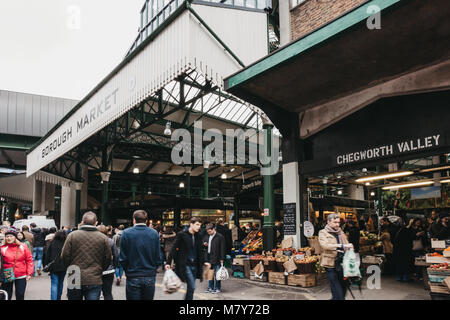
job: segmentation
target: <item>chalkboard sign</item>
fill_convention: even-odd
[[[284,218],[284,235],[295,235],[296,233],[296,203],[290,203],[288,204],[283,204]]]

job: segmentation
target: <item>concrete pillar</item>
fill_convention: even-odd
[[[350,199],[359,200],[365,200],[364,193],[364,186],[360,185],[350,184],[348,187],[347,191]]]
[[[48,211],[51,211],[55,209],[54,207],[55,199],[54,201],[55,193],[55,185],[50,183],[41,182],[41,201],[40,212],[43,213],[48,214]]]
[[[62,186],[61,191],[61,216],[60,223],[61,227],[66,226],[74,227],[75,225],[76,211],[75,213],[76,201],[76,193],[75,189],[68,187]]]
[[[296,224],[300,226],[300,188],[299,169],[299,162],[292,162],[283,164],[283,204],[295,203],[296,207]],[[284,240],[292,236],[294,237],[294,248],[298,248],[301,247],[301,239],[300,228],[296,228],[296,235],[284,235]]]
[[[291,34],[290,13],[290,1],[284,0],[280,1],[279,2],[279,12],[280,34],[280,45],[283,46],[287,44],[291,41]]]
[[[42,195],[42,182],[38,180],[35,179],[34,181],[33,188],[33,200],[32,213],[38,213],[41,211]]]

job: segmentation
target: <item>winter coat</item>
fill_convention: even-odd
[[[64,245],[61,256],[63,260],[65,267],[75,265],[79,267],[81,271],[81,285],[102,285],[102,275],[103,271],[107,270],[111,263],[112,257],[112,253],[108,237],[97,230],[96,226],[86,225],[82,225],[79,230],[74,231],[69,234]]]
[[[165,254],[166,252],[166,257],[171,250],[173,246],[174,240],[175,242],[176,233],[174,232],[166,234],[164,233],[162,234],[164,249]]]
[[[123,230],[119,230],[117,233],[117,234],[114,235],[112,239],[113,240],[118,251],[119,253],[120,251],[120,240],[123,233]]]
[[[173,259],[175,263],[175,267],[174,271],[183,282],[186,282],[186,268],[189,251],[191,250],[192,236],[186,228],[185,230],[178,233],[176,237],[171,251],[167,260],[167,264],[170,265]],[[194,278],[198,279],[203,280],[203,274],[204,255],[202,239],[199,233],[194,234],[195,244],[197,254],[196,259],[197,273]]]
[[[62,248],[63,250],[64,243],[58,240],[54,240],[49,243],[44,255],[44,266],[48,265],[50,262],[54,261],[50,269],[51,270],[50,274],[55,273],[62,272],[66,272],[67,269],[63,262],[61,258]]]
[[[395,263],[397,267],[397,272],[400,274],[406,274],[410,272],[412,267],[413,254],[412,247],[413,243],[413,239],[411,231],[406,227],[404,227],[399,230],[394,240],[394,245],[393,254]]]
[[[34,244],[34,238],[33,234],[27,231],[23,231],[23,235],[24,233],[25,238],[29,243],[31,247],[31,251],[33,250]]]
[[[324,267],[331,268],[335,268],[335,260],[337,256],[337,250],[336,246],[338,243],[335,236],[324,229],[319,231],[319,242],[322,249],[320,260],[320,265]],[[344,234],[344,244],[348,244],[347,239]]]
[[[450,239],[450,227],[448,224],[447,227],[443,226],[441,222],[436,222],[438,223],[434,223],[431,228],[431,238],[436,238],[439,240],[445,240]]]
[[[393,245],[391,241],[391,237],[389,231],[387,230],[383,232],[382,232],[380,237],[380,241],[382,241],[385,255],[386,254],[392,254],[393,252]]]
[[[118,266],[119,260],[119,253],[115,243],[113,239],[109,239],[108,238],[111,249],[112,255],[112,260],[110,265],[107,270],[102,273],[104,274],[108,274],[112,273],[111,270],[116,270],[114,269]]]
[[[12,244],[6,244],[0,248],[3,259],[3,266],[5,269],[14,267],[14,274],[16,278],[27,276],[32,276],[34,271],[34,267],[32,255],[28,247],[24,244],[18,245],[14,243]],[[17,253],[17,261],[16,258],[16,251]]]
[[[205,236],[203,240],[205,253],[205,262],[208,262],[213,265],[216,264],[220,263],[220,260],[225,261],[225,249],[226,251],[225,244],[225,238],[219,233],[217,231],[214,237],[211,242],[211,247],[210,254],[208,254],[208,247],[209,239],[210,235],[209,234]]]
[[[42,247],[42,249],[45,245],[45,235],[42,230],[43,229],[38,228],[34,228],[30,230],[34,237],[34,243],[33,247]]]
[[[425,230],[420,228],[421,229],[416,229],[411,227],[410,230],[412,234],[411,234],[413,241],[418,240],[420,240],[424,249],[427,247],[428,240],[427,239],[427,235]],[[417,236],[417,232],[418,234],[419,232],[423,232],[425,233],[421,236]],[[423,251],[422,249],[421,251]]]
[[[226,253],[227,255],[231,255],[232,241],[232,235],[231,230],[221,225],[217,225],[216,230],[219,233],[224,237],[225,243]],[[208,235],[207,233],[205,236]]]

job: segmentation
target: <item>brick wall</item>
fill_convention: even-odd
[[[304,0],[306,1],[291,10],[291,41],[300,38],[339,17],[358,6],[368,1],[369,0]]]

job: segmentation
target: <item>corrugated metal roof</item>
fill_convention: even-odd
[[[42,137],[62,119],[79,101],[74,100],[47,96],[0,90],[0,133],[6,134],[32,136],[37,137]]]

